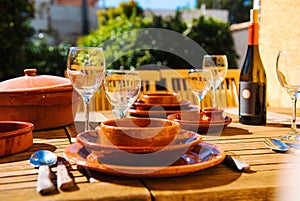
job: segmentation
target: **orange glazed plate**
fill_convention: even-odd
[[[129,164],[124,164],[120,165],[118,164],[106,163],[102,161],[96,156],[83,147],[80,143],[76,143],[68,146],[64,151],[64,155],[70,162],[82,167],[88,168],[93,170],[112,175],[128,177],[143,178],[155,178],[172,177],[185,175],[209,168],[217,165],[221,163],[224,159],[226,154],[221,148],[216,145],[211,144],[204,142],[202,142],[192,149],[193,151],[188,151],[182,155],[178,157],[176,161],[166,166],[162,160],[160,164],[155,165],[145,164],[139,164],[140,160],[147,159],[148,154],[133,154],[132,157],[139,160],[135,160],[135,165]],[[209,153],[208,157],[202,159],[198,153],[199,152],[193,150],[201,150],[207,151],[207,149]],[[159,161],[159,157],[155,156],[156,157],[154,161]],[[117,159],[122,160],[121,156]]]

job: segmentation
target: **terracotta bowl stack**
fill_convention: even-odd
[[[178,122],[172,121],[166,119],[146,118],[125,118],[123,119],[109,120],[102,122],[100,126],[94,131],[89,131],[81,133],[77,135],[77,141],[83,145],[87,150],[98,158],[105,159],[105,160],[114,159],[122,160],[122,155],[128,159],[128,154],[146,154],[160,152],[167,156],[175,152],[184,152],[194,145],[199,144],[202,140],[200,135],[193,132],[180,130],[180,126]]]
[[[182,110],[188,110],[189,108],[190,101],[186,100],[181,100],[179,96],[177,94],[173,93],[150,93],[146,94],[143,94],[141,98],[136,101],[133,105],[132,109],[130,111],[130,115],[133,116],[141,117],[164,118],[169,114],[175,113]]]

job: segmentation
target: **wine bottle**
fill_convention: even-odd
[[[241,70],[239,88],[239,122],[244,124],[255,125],[262,125],[266,124],[266,75],[264,67],[260,56],[258,40],[259,36],[259,28],[258,9],[252,9],[250,13],[251,17],[250,24],[248,28],[248,46],[246,56]]]

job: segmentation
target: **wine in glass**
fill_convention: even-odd
[[[300,93],[300,51],[279,51],[278,55],[277,56],[276,67],[276,71],[278,79],[280,83],[283,88],[290,96],[292,101],[292,105],[293,115],[291,127],[289,132],[279,137],[283,140],[286,141],[299,141],[300,137],[299,133],[297,129],[296,118],[296,106],[298,94]]]
[[[106,75],[104,82],[105,93],[107,98],[113,107],[112,113],[114,118],[126,118],[128,110],[131,106],[136,100],[139,94],[141,86],[141,82],[139,74],[137,71],[114,70],[107,70]]]
[[[104,78],[106,69],[105,65],[105,61],[104,52],[102,48],[96,47],[70,47],[69,50],[67,60],[67,70],[68,76],[74,88],[80,95],[82,97],[85,108],[85,131],[90,130],[89,125],[89,110],[90,100],[101,84]]]
[[[213,91],[213,107],[217,107],[218,106],[217,101],[217,89],[221,83],[224,79],[226,75],[228,67],[228,64],[226,55],[204,55],[203,60],[203,69],[210,69],[212,73],[213,77],[213,87],[212,85]]]
[[[203,99],[207,93],[211,88],[213,84],[213,77],[211,71],[212,70],[204,69],[190,69],[188,75],[187,80],[190,88],[191,88],[193,93],[197,96],[198,100],[198,112],[201,112],[202,110],[202,103],[201,103]]]

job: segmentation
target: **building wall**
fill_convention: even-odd
[[[202,15],[204,15],[208,17],[213,17],[222,21],[228,21],[228,17],[229,13],[228,10],[224,10],[208,9],[195,9],[191,10],[184,10],[182,13],[182,17],[185,21],[190,22],[193,18],[197,18],[201,16]],[[174,16],[176,12],[175,10],[150,10],[152,11],[147,10],[145,11],[146,15],[153,13],[153,14],[158,15],[164,17],[171,16],[169,15]]]
[[[36,10],[35,17],[31,23],[34,28],[38,31],[45,32],[45,30],[51,30],[51,33],[49,37],[49,44],[58,44],[64,40],[67,40],[75,43],[78,37],[82,36],[83,28],[82,8],[79,6],[55,5],[50,4],[50,0],[40,0],[36,6]],[[88,18],[89,30],[93,30],[97,29],[98,25],[97,16],[97,9],[93,7],[88,7]]]
[[[81,6],[82,4],[82,0],[54,0],[54,3],[60,5],[72,5]],[[90,6],[91,6],[95,7],[98,2],[98,0],[87,0],[87,4]]]
[[[246,55],[248,43],[248,28],[249,22],[245,22],[243,23],[231,25],[231,28],[230,28],[234,42],[236,51],[239,56],[239,58],[237,61],[238,67],[241,68],[244,62]]]
[[[287,93],[281,88],[275,73],[276,59],[277,54],[279,50],[288,49],[296,49],[300,50],[300,0],[261,0],[261,13],[260,46],[260,50],[262,59],[266,70],[268,82],[268,99],[270,107],[291,107],[291,102],[289,97]]]

